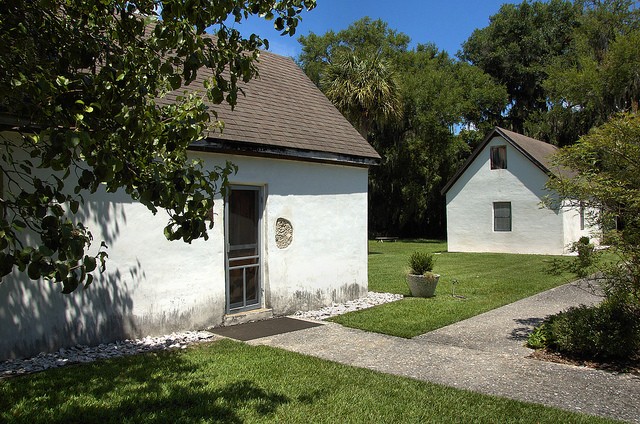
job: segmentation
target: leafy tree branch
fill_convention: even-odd
[[[295,34],[301,11],[315,7],[315,0],[225,0],[221,1],[99,0],[77,1],[57,0],[19,0],[0,3],[0,115],[2,151],[2,216],[0,220],[0,277],[16,271],[26,272],[31,279],[43,278],[63,285],[65,294],[92,282],[94,269],[105,266],[106,253],[104,244],[95,253],[88,253],[93,239],[90,231],[76,216],[86,195],[102,190],[111,193],[122,190],[154,213],[163,208],[170,216],[164,232],[168,239],[188,241],[207,236],[207,219],[217,193],[225,190],[228,176],[236,170],[232,164],[207,170],[200,161],[189,159],[186,148],[209,132],[223,127],[207,104],[226,102],[233,106],[242,92],[238,84],[256,77],[259,48],[268,46],[268,41],[254,34],[246,38],[230,25],[255,14],[274,21],[274,28],[287,36]],[[197,78],[201,69],[208,68],[214,74],[200,87]]]

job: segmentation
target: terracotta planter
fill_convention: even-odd
[[[413,297],[431,297],[435,296],[435,292],[440,276],[441,275],[430,273],[426,275],[421,275],[407,274],[407,283],[410,289],[411,293]]]

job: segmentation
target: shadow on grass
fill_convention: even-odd
[[[425,239],[402,239],[398,241],[400,241],[406,243],[430,244],[440,244],[445,242],[445,240]]]
[[[431,244],[436,244],[445,243],[447,240],[429,239],[405,239],[399,238],[395,240],[385,240],[381,241],[374,238],[370,238],[369,241],[378,243],[382,244],[391,243],[408,243]]]
[[[215,369],[207,369],[178,353],[162,353],[140,355],[137,359],[127,358],[102,361],[87,365],[68,367],[4,381],[0,387],[0,422],[51,423],[55,422],[76,423],[111,423],[131,422],[154,423],[179,422],[214,422],[237,423],[245,422],[247,415],[265,418],[274,413],[278,407],[293,401],[283,394],[263,388],[250,379],[240,379],[232,381]],[[309,394],[308,402],[315,397]]]

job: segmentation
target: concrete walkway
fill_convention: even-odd
[[[617,374],[588,368],[545,362],[527,358],[532,351],[523,346],[526,336],[536,324],[548,315],[578,304],[590,304],[601,300],[580,283],[571,283],[455,324],[411,339],[399,338],[347,328],[331,323],[299,331],[261,338],[248,342],[254,345],[268,345],[350,365],[484,393],[557,407],[568,410],[640,423],[640,377],[626,374]]]

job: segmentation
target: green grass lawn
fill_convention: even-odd
[[[370,291],[398,293],[411,296],[404,278],[408,270],[407,260],[411,253],[417,250],[435,253],[436,260],[434,271],[441,275],[435,297],[426,299],[408,297],[402,300],[361,311],[346,314],[330,319],[345,326],[402,337],[410,338],[485,312],[568,282],[572,279],[569,274],[552,275],[549,271],[554,256],[481,253],[447,253],[445,241],[399,241],[383,243],[369,242],[369,287]],[[455,280],[455,295],[464,296],[464,299],[452,296]]]
[[[347,366],[269,347],[254,347],[227,339],[181,351],[147,354],[55,369],[28,376],[0,380],[0,422],[15,423],[197,423],[220,422],[330,423],[427,422],[450,423],[470,422],[479,423],[603,423],[611,421],[526,403],[459,390]]]

